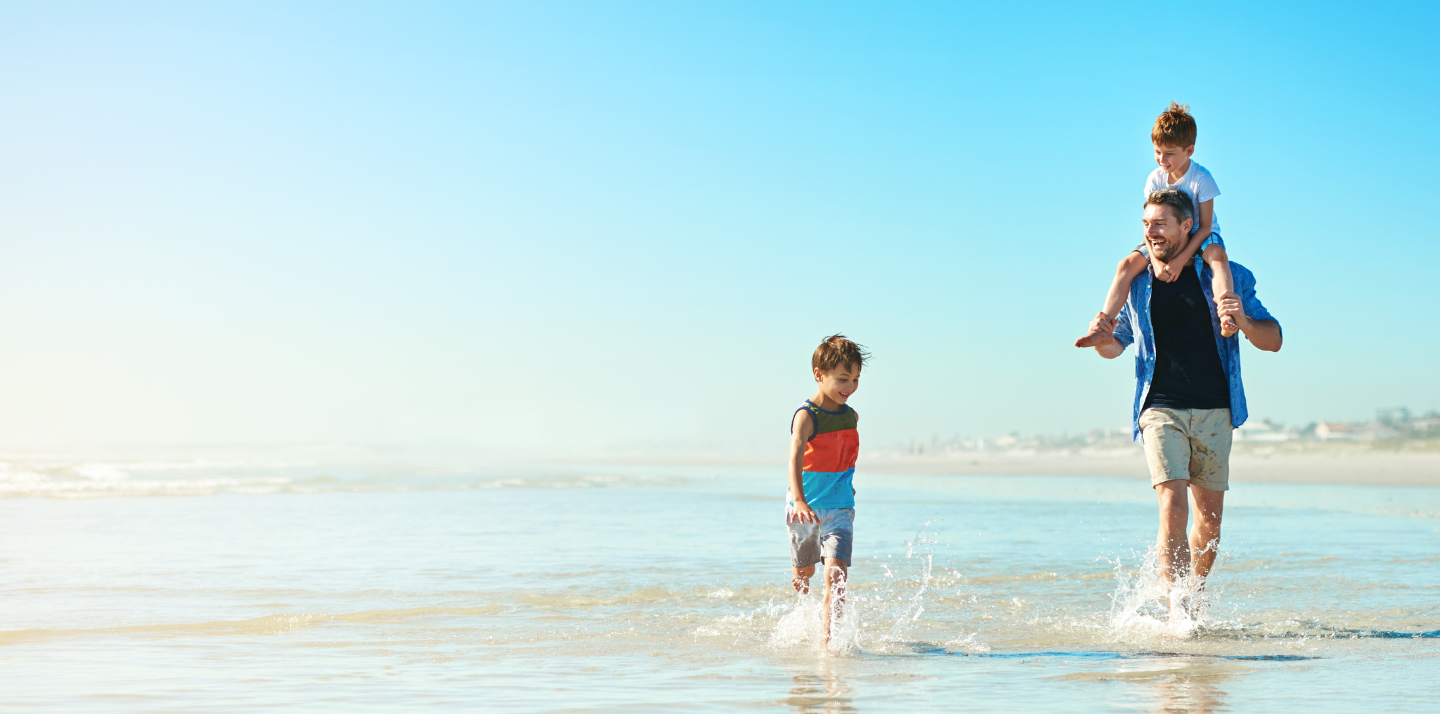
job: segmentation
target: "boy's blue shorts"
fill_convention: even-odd
[[[1224,247],[1225,245],[1220,235],[1212,232],[1201,245],[1196,253],[1202,253],[1207,248],[1212,245],[1217,245]],[[1136,247],[1135,251],[1140,253],[1148,259],[1148,245],[1143,242]]]
[[[792,564],[794,568],[802,568],[822,562],[824,558],[835,558],[844,562],[848,568],[851,561],[854,533],[855,508],[819,509],[814,510],[819,522],[814,524],[791,520],[794,511],[787,508],[787,526],[791,542]]]

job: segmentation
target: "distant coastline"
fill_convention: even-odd
[[[1376,420],[1356,422],[1313,422],[1302,427],[1288,427],[1266,419],[1252,420],[1236,431],[1231,461],[1232,483],[1255,482],[1351,484],[1440,487],[1440,413],[1413,414],[1408,408],[1378,409]],[[1148,477],[1143,455],[1128,430],[1094,430],[1084,434],[1055,437],[1011,435],[992,439],[936,439],[877,449],[864,464],[880,472],[1042,475],[1100,475]]]
[[[1244,482],[1334,484],[1440,487],[1440,440],[1389,443],[1275,442],[1236,441],[1231,460],[1232,488]],[[875,453],[862,459],[861,468],[877,473],[1124,476],[1148,479],[1148,471],[1139,445],[1108,445],[1102,448],[968,452],[943,452],[931,454]]]
[[[1440,439],[1371,442],[1299,440],[1282,442],[1236,440],[1231,458],[1232,488],[1248,482],[1267,483],[1440,487]],[[1014,445],[974,450],[921,448],[907,449],[884,449],[862,452],[857,467],[861,473],[879,474],[1104,476],[1148,479],[1148,471],[1140,446],[1128,440],[1128,433],[1124,439],[1109,439],[1083,446],[1052,447]],[[598,458],[561,459],[556,462],[576,465],[602,463],[608,464],[770,466],[783,470],[783,454],[762,456],[752,453],[694,451],[684,456],[658,449],[647,452],[614,453]]]

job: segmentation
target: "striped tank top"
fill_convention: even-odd
[[[852,483],[858,448],[857,413],[847,405],[836,411],[825,410],[807,399],[797,411],[808,411],[814,428],[803,457],[802,482],[806,502],[813,509],[854,508]]]

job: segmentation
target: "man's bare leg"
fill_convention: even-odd
[[[832,629],[832,621],[845,601],[848,572],[848,564],[844,561],[837,558],[824,558],[826,569],[825,573],[826,587],[822,607],[822,620],[823,646],[828,652]]]
[[[1155,487],[1159,502],[1159,531],[1157,541],[1157,557],[1162,588],[1169,598],[1171,605],[1171,621],[1175,620],[1178,598],[1171,596],[1176,586],[1183,587],[1191,571],[1191,552],[1186,532],[1188,518],[1187,481],[1176,479],[1163,482]]]
[[[809,593],[809,582],[815,571],[815,567],[813,564],[802,568],[793,568],[792,585],[798,593],[804,595]]]
[[[1198,595],[1203,589],[1206,578],[1210,572],[1217,557],[1223,511],[1224,491],[1212,491],[1190,484],[1190,499],[1195,517],[1195,522],[1189,533],[1189,546],[1191,561],[1191,568],[1194,591]]]

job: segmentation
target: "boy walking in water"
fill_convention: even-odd
[[[854,501],[853,476],[858,450],[857,414],[846,402],[857,389],[861,370],[870,354],[862,347],[839,334],[825,338],[812,355],[812,368],[818,391],[792,415],[786,519],[790,538],[793,573],[792,584],[798,592],[807,593],[817,562],[824,561],[826,586],[822,607],[823,645],[828,649],[833,620],[844,600],[853,541]]]
[[[1150,267],[1156,279],[1168,283],[1175,282],[1198,250],[1212,274],[1212,294],[1218,296],[1233,291],[1233,279],[1213,204],[1220,191],[1209,171],[1190,159],[1195,147],[1197,126],[1186,105],[1172,103],[1157,119],[1152,129],[1152,141],[1158,166],[1147,178],[1144,194],[1146,198],[1156,191],[1167,189],[1180,190],[1188,196],[1195,210],[1194,226],[1182,250],[1168,261],[1163,261],[1142,244],[1120,262],[1100,315],[1111,329],[1127,299],[1133,279]],[[1093,329],[1075,342],[1076,347],[1093,347],[1109,341],[1108,334]],[[1234,319],[1227,316],[1221,319],[1221,335],[1228,338],[1237,332]]]

